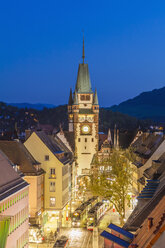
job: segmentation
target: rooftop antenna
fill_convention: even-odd
[[[84,45],[84,30],[83,32],[83,55],[82,53],[83,65],[84,63],[85,56]]]

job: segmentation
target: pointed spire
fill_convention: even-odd
[[[77,92],[75,90],[74,101],[74,105],[78,105],[78,101]]]
[[[112,144],[112,140],[111,131],[109,127],[108,131],[107,140],[109,143],[110,144]]]
[[[82,53],[83,65],[84,63],[85,56],[84,43],[84,33],[83,35],[83,55]]]
[[[94,105],[98,105],[98,99],[97,90],[95,89],[94,101],[93,102]]]
[[[72,89],[70,87],[70,93],[69,98],[68,105],[72,105],[73,103],[72,93]]]

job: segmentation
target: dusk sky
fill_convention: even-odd
[[[97,87],[100,106],[109,106],[116,104],[133,97],[142,92],[165,86],[165,1],[151,0],[113,0],[94,1],[90,0],[86,1],[73,0],[67,1],[32,0],[10,1],[1,1],[0,9],[0,101],[10,102],[49,103],[57,105],[67,103],[69,94],[70,87],[75,88],[78,66],[82,59],[82,41],[83,35],[82,30],[84,30],[85,42],[85,60],[89,65],[90,76],[93,90]]]

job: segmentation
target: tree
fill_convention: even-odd
[[[132,168],[131,163],[134,159],[133,153],[130,149],[122,150],[116,150],[114,149],[111,154],[109,158],[100,162],[95,158],[95,169],[91,175],[91,181],[90,188],[92,192],[96,195],[98,195],[108,199],[115,207],[120,216],[120,222],[122,226],[125,218],[125,214],[126,202],[128,205],[130,198],[128,194],[132,188],[132,172],[133,172]]]

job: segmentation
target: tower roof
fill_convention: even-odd
[[[97,90],[95,89],[94,101],[93,102],[94,105],[98,105],[98,99]]]
[[[92,93],[91,83],[89,74],[88,65],[83,63],[84,64],[79,64],[78,73],[76,85],[76,89],[77,93]]]
[[[81,64],[79,64],[77,79],[75,90],[78,92],[76,93],[93,93],[92,91],[90,77],[89,75],[88,64],[85,64],[84,61],[85,57],[84,40],[84,36],[83,38],[83,51],[82,55],[83,63]]]

